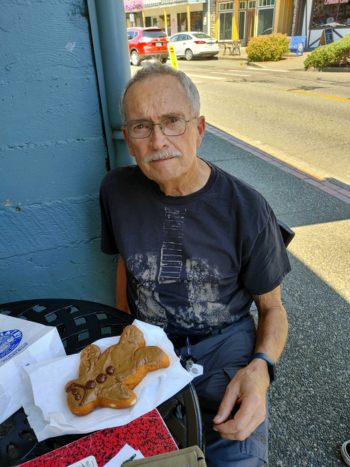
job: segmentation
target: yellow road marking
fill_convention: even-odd
[[[304,94],[316,97],[320,97],[325,99],[336,100],[346,102],[350,102],[350,98],[335,96],[325,94],[321,93],[314,93],[309,91],[301,90],[288,90],[287,92],[302,94]]]

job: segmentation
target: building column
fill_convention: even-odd
[[[274,17],[273,32],[280,32],[280,15],[284,13],[283,12],[281,6],[281,0],[276,0],[274,13]]]
[[[165,32],[167,35],[167,12],[165,8],[163,10],[164,20],[164,24]]]
[[[258,27],[258,1],[257,4],[255,8],[254,26],[254,30],[253,37],[257,37]]]
[[[238,20],[239,16],[239,0],[234,0],[234,8],[232,22],[232,39],[234,40],[238,40],[239,38],[239,24]]]

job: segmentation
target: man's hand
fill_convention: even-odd
[[[222,438],[241,441],[249,437],[264,420],[266,416],[266,394],[270,381],[266,361],[255,359],[243,369],[239,370],[227,386],[223,399],[219,407],[218,412],[213,421],[214,423],[213,429],[219,433]],[[237,406],[238,409],[232,418],[232,412],[234,412]]]

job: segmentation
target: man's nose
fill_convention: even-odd
[[[153,147],[157,149],[163,147],[167,145],[168,141],[167,137],[164,135],[159,124],[153,126],[153,130],[151,134],[151,142]]]

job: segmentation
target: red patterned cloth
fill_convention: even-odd
[[[158,411],[155,409],[123,426],[98,431],[44,455],[20,465],[27,467],[65,467],[89,456],[93,455],[96,459],[98,466],[103,467],[110,459],[114,457],[125,444],[128,444],[135,449],[140,451],[146,457],[176,450],[178,449],[176,444]]]

